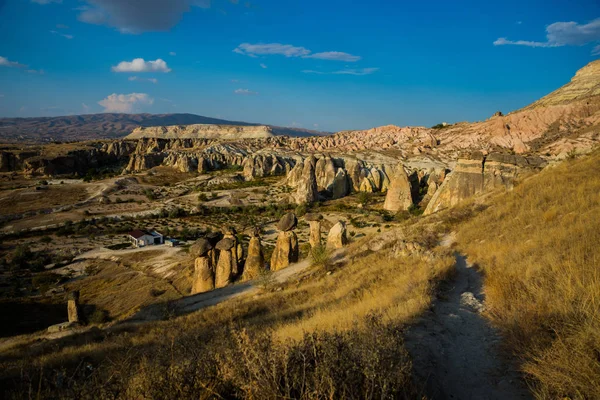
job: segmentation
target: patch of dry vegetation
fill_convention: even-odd
[[[531,379],[537,398],[562,398],[585,399],[597,398],[600,388],[600,150],[589,156],[565,162],[525,181],[512,191],[494,199],[490,207],[460,228],[458,237],[461,248],[485,271],[485,289],[489,313],[494,323],[504,331],[508,344],[523,361],[523,370]]]
[[[180,293],[170,284],[163,279],[129,268],[120,263],[106,260],[89,261],[88,271],[92,274],[84,279],[75,280],[67,285],[68,291],[77,290],[81,292],[81,304],[89,304],[100,310],[106,311],[111,319],[121,319],[132,315],[142,307],[159,302],[180,298]]]
[[[45,190],[35,190],[35,188],[21,189],[14,190],[9,193],[3,193],[0,197],[0,215],[16,214],[43,209],[49,209],[61,206],[68,206],[86,199],[88,195],[86,190],[88,186],[84,185],[51,185],[43,186]]]

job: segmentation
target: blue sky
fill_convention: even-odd
[[[498,110],[505,112],[520,108],[566,83],[579,68],[600,56],[600,3],[596,1],[507,1],[501,2],[432,0],[425,2],[378,0],[365,1],[201,0],[0,0],[0,117],[49,116],[106,112],[192,113],[219,118],[332,131],[367,128],[388,124],[429,126],[442,121],[483,120]]]

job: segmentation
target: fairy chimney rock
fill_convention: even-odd
[[[323,215],[316,213],[309,213],[305,215],[305,219],[309,224],[309,243],[312,249],[321,245],[321,222],[323,219]]]
[[[68,302],[67,306],[68,312],[68,323],[79,323],[79,298],[80,294],[79,291],[71,291],[68,296]]]
[[[333,226],[329,232],[327,239],[327,248],[333,249],[337,249],[341,248],[347,244],[346,226],[343,221],[339,221]]]
[[[203,293],[214,289],[215,285],[215,277],[213,269],[211,253],[213,246],[207,238],[201,238],[195,242],[190,249],[190,253],[195,257],[194,274],[191,294]]]

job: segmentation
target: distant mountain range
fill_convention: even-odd
[[[299,128],[274,126],[256,123],[251,123],[218,119],[192,114],[127,114],[106,113],[102,114],[93,114],[51,117],[17,118],[0,118],[0,142],[33,142],[37,143],[75,141],[121,138],[127,136],[137,127],[201,124],[212,124],[242,126],[269,126],[274,134],[301,137],[309,136],[326,135],[330,133]]]

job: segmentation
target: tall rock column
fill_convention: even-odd
[[[305,220],[309,222],[310,231],[309,232],[309,243],[312,249],[321,246],[321,222],[323,218],[322,214],[313,213],[309,213],[305,215]]]
[[[210,243],[212,245],[212,249],[210,250],[208,254],[211,259],[211,267],[214,273],[215,271],[218,259],[218,252],[215,248],[216,244],[222,239],[222,237],[221,233],[217,232],[209,232],[205,237]]]
[[[294,213],[288,213],[282,217],[277,226],[280,231],[277,239],[276,246],[273,252],[270,263],[271,271],[276,271],[285,268],[291,263],[297,262],[299,253],[297,235],[292,231],[297,225],[297,219]]]
[[[402,210],[408,210],[413,204],[411,193],[411,187],[410,182],[402,164],[396,165],[396,167],[391,178],[390,186],[387,192],[383,208],[388,211],[395,212]]]
[[[338,221],[330,230],[327,239],[327,248],[332,249],[338,249],[344,247],[348,243],[346,231],[346,224],[342,221]]]
[[[230,238],[224,238],[217,243],[216,248],[219,252],[219,257],[215,273],[215,288],[225,287],[231,283],[234,260],[232,256],[232,250],[235,251],[235,242]]]
[[[210,253],[213,249],[213,247],[209,240],[202,238],[195,242],[195,244],[190,248],[190,252],[195,258],[195,265],[193,281],[191,294],[203,293],[215,289],[215,277]]]
[[[68,322],[73,323],[79,323],[79,295],[80,295],[79,291],[71,291],[68,296],[67,308],[68,312]]]
[[[253,230],[252,235],[249,241],[247,258],[244,265],[244,269],[242,277],[242,280],[249,280],[257,278],[265,268],[265,262],[258,228]]]
[[[238,241],[237,236],[237,232],[234,227],[229,226],[223,229],[223,237],[232,239],[234,243],[234,247],[232,250],[233,267],[232,272],[232,277],[235,277],[239,275],[243,256],[243,251],[242,244]]]
[[[293,197],[296,204],[312,203],[318,200],[318,192],[315,168],[315,158],[311,156],[304,160],[304,165],[301,178],[298,184],[296,192]]]

